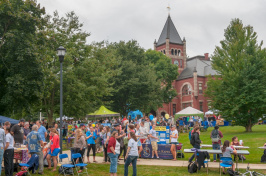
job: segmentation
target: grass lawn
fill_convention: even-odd
[[[202,176],[207,175],[206,172],[206,168],[199,171],[199,173],[192,174],[188,173],[187,168],[188,167],[174,167],[154,166],[137,166],[137,175],[146,176],[175,176],[179,175],[182,176],[193,175]],[[90,164],[88,167],[88,172],[90,176],[94,176],[99,175],[104,176],[109,175],[109,169],[110,165],[108,164]],[[217,168],[209,168],[209,172],[208,176],[218,176],[219,174],[219,169]],[[118,175],[121,176],[124,174],[124,165],[119,165],[118,168]],[[52,172],[45,169],[44,175],[51,176],[58,175],[58,172],[52,173]],[[129,167],[129,176],[132,175],[132,167]],[[266,174],[266,170],[259,170],[258,172],[265,174]],[[244,170],[240,170],[240,172],[244,173],[245,171]]]
[[[245,132],[245,128],[244,127],[236,126],[231,126],[221,127],[219,128],[222,133],[223,133],[224,137],[222,138],[222,142],[226,140],[228,140],[231,142],[232,137],[237,136],[239,140],[243,140],[244,144],[244,146],[248,146],[251,148],[247,149],[243,149],[250,151],[250,155],[245,155],[245,156],[247,160],[243,162],[246,163],[260,163],[261,156],[263,155],[263,149],[259,149],[257,148],[263,146],[266,141],[266,126],[264,125],[257,125],[252,128],[253,132],[249,132],[249,133]],[[200,138],[203,142],[203,144],[212,144],[210,137],[210,133],[214,128],[213,127],[209,127],[207,132],[201,132],[200,137]],[[183,149],[191,148],[191,146],[190,142],[188,138],[188,133],[183,133],[179,134],[179,142],[183,143]],[[185,153],[185,160],[189,160],[187,159],[192,155],[190,154],[189,154]],[[211,155],[211,160],[213,156],[214,155]]]

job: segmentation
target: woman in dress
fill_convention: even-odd
[[[74,143],[75,153],[79,153],[81,154],[81,158],[78,158],[76,161],[76,163],[83,163],[83,157],[86,147],[86,143],[84,135],[81,129],[77,129],[76,132],[76,137]],[[83,168],[84,167],[79,168],[82,169],[78,171],[79,173],[82,172]]]
[[[54,165],[54,169],[51,171],[56,171],[57,163],[57,156],[60,151],[59,138],[58,131],[54,128],[52,128],[50,133],[51,139],[50,151],[49,152],[47,156],[48,168],[49,169],[51,169],[51,162],[50,158],[52,157]]]

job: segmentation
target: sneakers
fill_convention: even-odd
[[[156,158],[159,159],[159,156]]]

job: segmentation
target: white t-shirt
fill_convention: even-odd
[[[178,136],[178,131],[176,130],[172,131],[171,130],[171,135],[175,136],[177,133],[177,138],[175,138],[171,137],[171,142],[177,142]]]
[[[120,154],[120,143],[116,140],[115,152],[116,154]]]
[[[13,136],[9,133],[7,134],[6,135],[6,143],[9,142],[9,145],[7,149],[13,149],[14,147],[14,140]]]
[[[135,140],[131,138],[128,143],[128,147],[130,147],[131,148],[128,154],[128,155],[133,156],[138,156],[138,152],[137,141],[135,141]]]

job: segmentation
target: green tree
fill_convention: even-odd
[[[247,132],[252,131],[252,126],[258,122],[258,119],[262,117],[262,114],[266,113],[266,54],[265,49],[262,49],[262,42],[258,45],[257,38],[257,34],[251,26],[244,26],[241,20],[237,19],[233,19],[227,28],[224,35],[225,39],[221,41],[221,47],[216,46],[212,60],[212,67],[221,75],[209,79],[206,94],[212,101],[211,104],[214,108],[220,110],[224,118],[228,120],[234,120],[238,124],[245,127]]]
[[[169,58],[162,55],[158,52],[149,51],[145,53],[144,49],[140,47],[136,41],[122,42],[117,43],[112,43],[107,46],[107,49],[115,52],[115,54],[118,64],[114,69],[117,70],[117,74],[109,80],[112,82],[114,91],[112,96],[107,97],[107,101],[111,101],[113,110],[120,112],[122,114],[127,114],[128,111],[138,109],[144,112],[148,112],[153,109],[156,109],[160,106],[166,101],[169,101],[169,94],[176,95],[176,94],[171,88],[171,84],[174,79],[176,79],[177,71],[177,66],[171,67],[171,63]],[[167,71],[162,70],[168,68],[170,68],[168,76]],[[167,97],[167,99],[163,98]]]
[[[37,50],[37,45],[35,41],[36,37],[37,37],[36,32],[39,27],[40,30],[43,24],[42,16],[45,12],[35,0],[1,0],[0,3],[0,75],[1,73],[0,82],[1,85],[0,90],[0,114],[9,116],[12,115],[20,117],[31,111],[31,105],[35,103],[39,100],[40,90],[43,77],[39,61],[40,56]]]
[[[63,64],[63,102],[64,108],[63,113],[68,116],[81,117],[85,117],[86,113],[94,111],[96,106],[102,104],[101,97],[105,95],[109,95],[111,89],[108,86],[107,81],[114,72],[108,68],[115,63],[112,53],[107,53],[103,42],[90,45],[86,44],[87,38],[90,34],[82,30],[83,24],[79,22],[78,18],[74,12],[67,13],[65,17],[60,17],[56,11],[53,16],[49,15],[45,17],[47,24],[43,30],[39,34],[39,42],[43,44],[40,45],[39,52],[43,54],[42,65],[43,72],[45,76],[42,87],[41,102],[41,108],[47,113],[49,124],[59,113],[59,101],[60,91],[59,89],[60,79],[59,75],[60,65],[58,58],[56,55],[56,49],[60,46],[64,46],[67,51]]]

